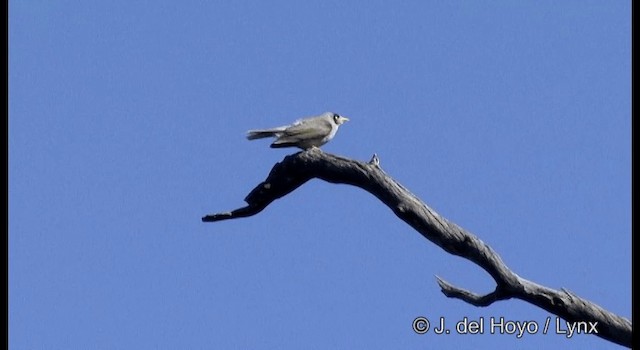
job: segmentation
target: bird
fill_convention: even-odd
[[[306,150],[316,147],[320,147],[332,139],[341,125],[350,119],[333,112],[326,112],[320,115],[297,120],[293,124],[267,129],[249,130],[247,134],[247,139],[251,140],[269,137],[274,137],[277,139],[269,146],[272,148],[297,147]]]

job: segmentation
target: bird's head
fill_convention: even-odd
[[[331,116],[332,120],[336,125],[340,125],[347,121],[349,121],[349,119],[340,115],[336,113],[333,113],[329,112],[326,114],[329,114]]]

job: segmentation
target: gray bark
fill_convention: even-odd
[[[245,199],[247,206],[228,212],[207,215],[202,218],[202,222],[212,222],[249,216],[257,214],[275,200],[288,194],[311,179],[316,178],[332,183],[348,184],[359,187],[374,195],[387,206],[401,219],[407,223],[423,236],[449,253],[462,257],[475,263],[483,269],[492,277],[496,284],[495,290],[485,295],[480,295],[455,286],[437,276],[437,281],[442,291],[447,297],[459,299],[476,306],[486,307],[497,301],[513,298],[528,302],[562,318],[568,322],[581,322],[594,326],[595,335],[607,340],[631,348],[632,336],[632,325],[631,321],[610,312],[587,300],[581,298],[566,289],[556,290],[529,281],[517,275],[506,266],[496,252],[476,236],[442,217],[399,183],[385,173],[379,165],[378,157],[374,155],[370,162],[366,163],[324,153],[320,149],[314,148],[309,150],[290,155],[273,167],[266,180],[253,189]]]

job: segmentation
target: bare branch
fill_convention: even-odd
[[[436,275],[437,281],[442,291],[447,297],[460,299],[475,306],[484,307],[491,305],[494,301],[509,299],[502,291],[497,289],[490,293],[485,295],[480,295],[455,286],[437,276]]]
[[[569,322],[587,322],[595,327],[597,336],[624,346],[631,347],[632,324],[630,320],[616,315],[564,289],[560,291],[545,287],[522,278],[510,270],[494,250],[474,235],[442,217],[382,170],[379,159],[376,155],[367,163],[353,160],[325,153],[316,148],[286,156],[283,161],[275,165],[266,179],[250,192],[245,201],[248,205],[230,212],[224,212],[203,217],[202,221],[211,222],[255,215],[261,211],[273,201],[286,195],[314,177],[332,183],[342,183],[359,187],[374,195],[387,206],[401,219],[410,225],[423,236],[449,253],[462,257],[475,263],[487,272],[496,281],[496,289],[492,293],[481,295],[456,287],[438,277],[438,283],[442,291],[447,297],[456,298],[476,306],[487,306],[498,300],[514,298],[526,301],[560,317]]]

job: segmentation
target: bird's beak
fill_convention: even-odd
[[[349,118],[341,116],[340,119],[341,123],[339,124],[345,123],[343,122],[349,121]]]

